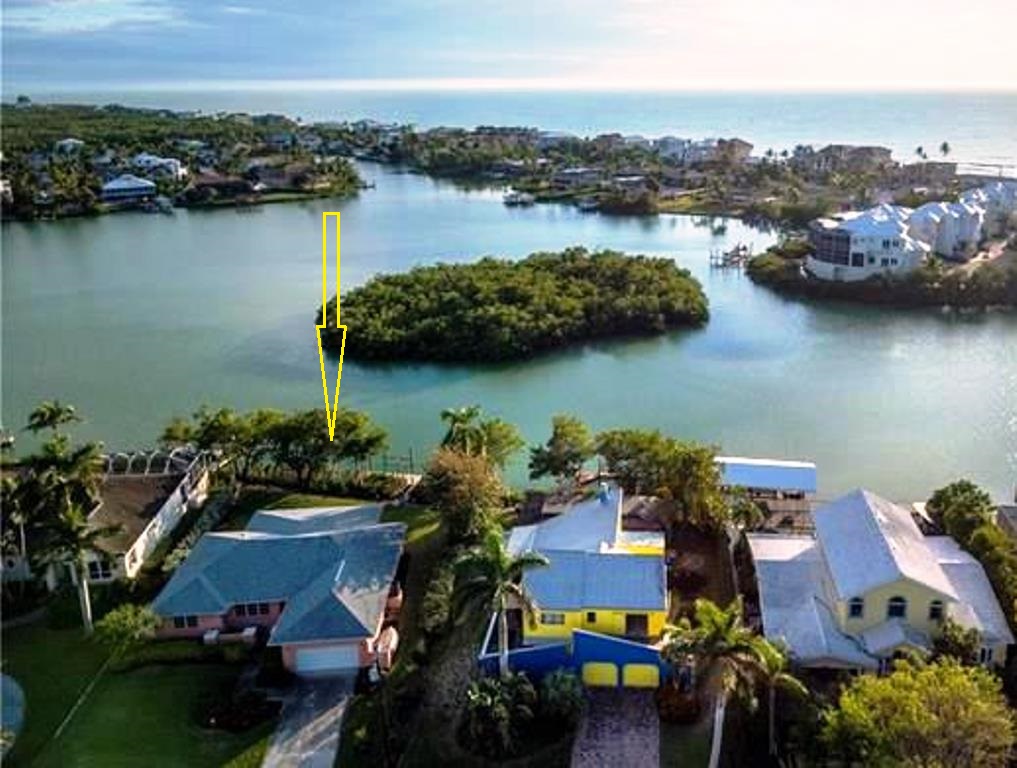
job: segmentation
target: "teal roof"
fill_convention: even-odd
[[[667,610],[664,559],[660,556],[613,553],[582,552],[562,550],[541,550],[550,562],[549,566],[531,569],[524,575],[524,585],[541,610],[617,609],[622,610]]]
[[[223,614],[237,603],[282,601],[287,604],[272,634],[271,644],[373,636],[380,620],[403,547],[406,525],[394,523],[368,526],[345,531],[292,536],[248,532],[216,533],[204,535],[151,606],[161,616]]]

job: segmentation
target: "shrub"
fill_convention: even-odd
[[[537,696],[534,688],[524,673],[510,674],[505,679],[487,678],[470,683],[466,693],[466,704],[460,737],[467,748],[476,753],[498,759],[517,754],[521,745],[522,730],[533,720]]]
[[[111,610],[95,624],[95,639],[109,648],[112,653],[118,656],[152,638],[160,623],[160,618],[147,606],[126,603]]]
[[[570,729],[577,725],[585,709],[586,704],[585,691],[578,677],[571,671],[559,669],[546,676],[542,682],[540,692],[540,713],[545,718]]]
[[[215,702],[206,711],[202,720],[203,727],[225,730],[234,733],[246,731],[276,716],[280,708],[280,703],[270,701],[262,694],[250,690]]]

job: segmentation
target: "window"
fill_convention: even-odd
[[[258,603],[250,603],[246,605],[247,614],[250,616],[254,616],[258,615]]]
[[[892,258],[891,261],[891,265],[895,266],[898,265],[898,259],[894,258]]]
[[[174,627],[178,629],[184,628],[186,625],[185,621],[185,617],[181,616],[175,616],[173,619]]]
[[[979,650],[979,663],[985,665],[990,664],[993,660],[993,649],[988,647],[981,647]]]
[[[896,247],[900,247],[900,243],[899,239],[894,239],[893,241],[893,245],[896,249]]]
[[[243,604],[239,604],[235,606],[235,614],[238,616],[246,616],[247,614],[246,606]]]
[[[186,616],[175,616],[173,619],[174,627],[178,629],[187,628],[196,628],[198,624],[197,616],[191,615]]]
[[[849,618],[862,618],[864,613],[864,599],[859,597],[850,599],[848,606],[848,614]]]
[[[586,622],[590,624],[596,623],[597,619],[597,615],[596,612],[591,611],[586,613]]]
[[[870,256],[868,259],[868,264],[870,265],[874,265],[876,260],[875,261],[875,257]]]
[[[112,578],[112,570],[109,561],[105,559],[99,560],[89,560],[88,565],[89,581],[107,580]]]
[[[882,246],[884,250],[889,250],[891,241],[888,239],[884,239],[882,242]]]
[[[198,621],[197,616],[191,615],[185,616],[186,624],[187,628],[194,628],[198,626]]]
[[[269,614],[270,610],[270,604],[266,602],[258,603],[258,610],[259,614],[264,615]]]
[[[648,619],[646,614],[626,614],[625,619],[625,636],[630,637],[645,638],[649,636],[648,629]]]
[[[864,266],[865,258],[864,253],[852,253],[852,267],[860,267]]]
[[[564,613],[548,613],[546,612],[541,614],[541,623],[548,625],[564,625],[565,621]]]
[[[888,267],[889,265],[889,259],[887,258],[882,258],[881,261],[881,266],[884,267]]]
[[[907,610],[907,603],[905,598],[898,596],[896,596],[889,599],[887,606],[887,618],[905,618]]]
[[[939,600],[933,600],[930,605],[929,612],[929,619],[933,621],[942,621],[944,614],[944,609],[943,602]]]

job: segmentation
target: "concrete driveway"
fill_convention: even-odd
[[[303,680],[297,683],[284,702],[280,715],[280,721],[274,733],[261,768],[332,768],[338,750],[341,720],[352,691],[352,680],[339,679]]]
[[[572,755],[572,768],[614,768],[620,766],[659,766],[659,720],[652,690],[601,689],[591,688],[589,692],[589,707],[579,728]]]

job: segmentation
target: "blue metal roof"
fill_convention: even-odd
[[[525,585],[541,609],[551,610],[615,609],[622,610],[665,610],[667,606],[664,559],[659,556],[555,550],[541,550],[550,562],[550,566],[528,570],[524,578]]]
[[[817,474],[816,465],[810,462],[788,461],[739,457],[717,457],[716,461],[720,467],[724,485],[764,490],[791,492],[817,493]]]

